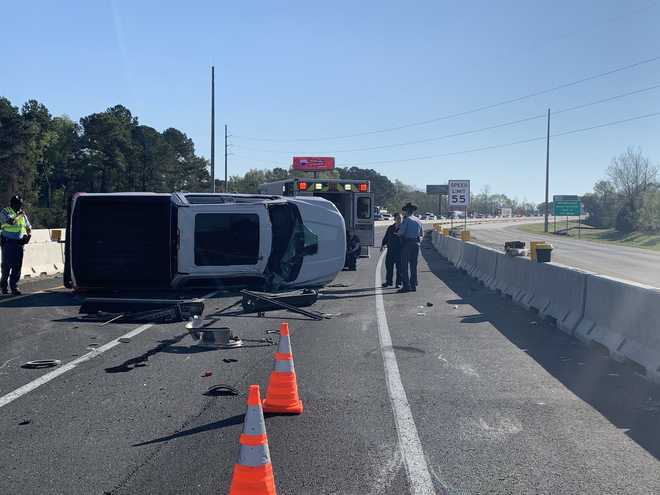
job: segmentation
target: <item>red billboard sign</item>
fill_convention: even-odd
[[[335,168],[335,161],[334,157],[293,157],[293,161],[292,168],[295,170],[308,171],[331,170]]]

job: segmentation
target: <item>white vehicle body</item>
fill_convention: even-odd
[[[70,286],[79,289],[119,289],[211,287],[248,287],[276,290],[320,287],[332,281],[344,265],[346,240],[344,220],[331,202],[316,197],[294,198],[271,196],[225,194],[191,194],[118,193],[114,194],[79,194],[73,199],[69,221],[71,235],[67,236],[67,278]]]

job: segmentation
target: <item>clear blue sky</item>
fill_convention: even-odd
[[[660,84],[660,60],[575,86],[481,112],[396,131],[335,140],[295,141],[300,139],[336,136],[392,127],[451,114],[520,96],[660,55],[659,0],[463,1],[332,1],[240,2],[90,1],[35,2],[28,0],[3,4],[3,48],[0,63],[0,93],[18,106],[31,97],[45,103],[54,115],[66,114],[75,119],[120,103],[126,105],[143,123],[162,130],[173,125],[190,135],[202,155],[209,156],[209,65],[216,65],[216,163],[218,176],[222,167],[222,125],[228,123],[235,154],[230,157],[230,173],[290,164],[292,154],[332,153],[340,166],[392,161],[368,166],[410,184],[442,183],[451,178],[472,179],[474,192],[489,184],[492,191],[541,202],[544,192],[545,143],[541,141],[486,151],[414,161],[394,161],[415,157],[443,154],[545,135],[545,121],[540,119],[498,129],[433,142],[368,151],[340,152],[344,150],[426,139],[527,117]],[[612,157],[631,145],[640,147],[657,163],[660,159],[660,116],[551,140],[551,194],[586,193],[604,173]],[[660,88],[554,117],[551,132],[561,132],[660,111]],[[250,141],[243,136],[293,141]]]

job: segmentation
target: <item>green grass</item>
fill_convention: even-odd
[[[580,233],[580,240],[586,240],[607,243],[612,243],[656,251],[660,251],[660,234],[651,234],[640,232],[634,232],[626,234],[617,231],[613,229],[601,229],[588,226],[583,224]],[[531,234],[544,234],[544,223],[520,224],[517,228]],[[563,238],[578,239],[578,223],[570,220],[569,225],[568,236],[558,236],[558,238]],[[557,232],[561,229],[566,229],[566,222],[557,220]],[[549,223],[549,235],[553,235],[554,226],[552,218]]]

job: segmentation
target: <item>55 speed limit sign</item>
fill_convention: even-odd
[[[470,203],[470,180],[448,180],[448,193],[449,206],[463,206],[467,207]]]

